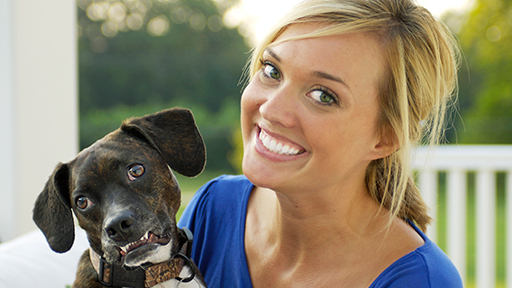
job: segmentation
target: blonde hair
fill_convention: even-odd
[[[326,36],[357,32],[370,33],[376,35],[383,45],[387,59],[387,74],[383,78],[379,88],[380,115],[378,129],[381,136],[394,143],[398,150],[387,157],[372,161],[366,169],[366,183],[370,196],[391,212],[390,223],[394,217],[412,220],[424,231],[431,220],[428,214],[428,208],[424,201],[411,176],[410,157],[413,147],[422,141],[427,141],[431,144],[438,144],[443,135],[446,109],[455,94],[459,53],[457,41],[446,27],[438,21],[424,8],[415,4],[412,0],[311,0],[302,2],[281,19],[253,51],[250,61],[249,71],[251,79],[261,67],[260,60],[266,47],[291,40]],[[308,34],[275,41],[290,25],[308,22],[322,23],[321,28]]]

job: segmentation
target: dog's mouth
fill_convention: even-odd
[[[126,256],[126,255],[135,250],[143,246],[150,244],[158,244],[163,246],[168,244],[169,243],[171,239],[170,235],[167,235],[159,236],[149,231],[138,240],[130,243],[122,247],[119,247],[119,250],[122,257]]]

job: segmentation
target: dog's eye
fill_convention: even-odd
[[[81,196],[83,197],[78,197],[76,200],[76,206],[81,209],[83,210],[92,205],[92,201],[90,201],[87,197]]]
[[[141,177],[145,172],[145,167],[139,164],[135,164],[128,169],[128,176],[130,180],[136,180],[134,179]]]

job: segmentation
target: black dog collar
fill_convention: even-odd
[[[182,279],[179,276],[184,266],[193,267],[190,259],[193,237],[191,231],[186,228],[178,229],[179,233],[180,252],[176,254],[169,260],[165,262],[154,264],[146,264],[140,267],[131,269],[115,263],[109,263],[101,256],[91,249],[89,249],[90,257],[92,263],[98,275],[98,281],[102,284],[108,287],[121,287],[148,288],[172,279],[177,279],[183,282],[190,282],[195,276],[195,272],[190,268],[191,274],[188,278]]]

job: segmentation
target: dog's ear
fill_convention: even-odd
[[[204,169],[206,158],[205,145],[193,118],[191,111],[187,109],[177,108],[172,108],[139,118],[133,118],[125,121],[120,129],[136,136],[142,138],[155,148],[163,157],[167,163],[172,169],[181,174],[190,177],[198,175]]]
[[[53,172],[46,184],[43,190],[37,198],[33,211],[33,220],[45,236],[49,245],[54,252],[62,253],[68,251],[71,247],[74,241],[74,226],[69,197],[69,169],[67,164],[60,163]]]

